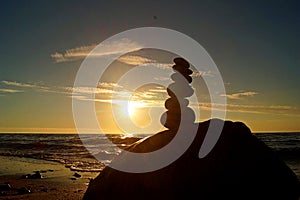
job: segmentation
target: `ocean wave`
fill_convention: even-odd
[[[276,154],[284,160],[291,159],[300,160],[300,148],[298,147],[294,147],[296,148],[277,148],[273,149]]]
[[[109,164],[114,157],[120,154],[121,150],[117,147],[126,147],[139,140],[144,137],[150,136],[148,134],[136,136],[118,135],[114,134],[110,135],[92,135],[60,134],[0,134],[0,156],[6,156],[25,157],[58,162],[75,171],[101,171],[105,166]],[[256,134],[256,136],[272,149],[282,159],[290,163],[300,163],[300,134],[290,133],[280,134]],[[109,139],[114,145],[107,143],[107,139]]]
[[[105,166],[109,164],[114,157],[119,154],[121,150],[115,146],[107,143],[107,138],[109,140],[118,146],[125,147],[140,139],[139,137],[125,137],[122,135],[109,135],[105,136],[101,135],[83,135],[80,139],[78,135],[59,135],[37,134],[2,134],[0,137],[0,155],[5,156],[24,157],[59,162],[74,171],[78,171],[97,172],[102,170]]]

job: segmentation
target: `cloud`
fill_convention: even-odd
[[[88,94],[111,94],[114,92],[118,92],[122,91],[123,86],[116,84],[118,83],[106,82],[100,82],[97,88],[87,87],[67,87],[64,89],[70,92],[70,94],[83,94],[81,95]]]
[[[154,77],[155,80],[162,81],[168,81],[171,79],[168,77]]]
[[[258,94],[257,92],[247,91],[249,92],[244,92],[229,94],[223,95],[221,96],[225,96],[229,99],[235,100],[242,99],[244,97],[251,97]]]
[[[191,76],[194,77],[199,77],[208,76],[213,77],[213,75],[212,71],[196,71],[198,72],[193,72]]]
[[[1,83],[5,84],[5,85],[18,87],[27,88],[45,89],[48,89],[48,87],[36,84],[30,83],[23,83],[14,81],[10,81],[4,80],[5,81],[1,81]]]
[[[87,87],[65,87],[64,89],[69,97],[74,98],[80,100],[85,100],[99,102],[106,102],[104,103],[110,102],[113,97],[116,99],[126,99],[129,93],[129,92],[125,90],[122,86],[117,84],[118,83],[106,82],[100,82],[97,88]],[[91,97],[92,93],[93,95],[94,93],[95,97],[93,100]]]
[[[153,89],[149,89],[150,92],[162,93],[166,93],[167,92],[166,88],[162,87],[157,87]]]
[[[0,92],[3,93],[9,93],[24,92],[30,90],[51,93],[64,94],[71,97],[73,96],[79,99],[87,99],[90,95],[91,94],[101,95],[105,98],[111,98],[113,92],[115,92],[117,95],[122,93],[123,87],[115,83],[107,82],[101,82],[99,83],[97,88],[87,87],[73,87],[69,86],[65,87],[59,86],[45,86],[44,84],[38,83],[23,83],[14,81],[9,81],[5,80],[0,82],[6,86],[15,87],[12,89],[8,89],[0,88]],[[18,89],[14,89],[15,88],[22,88],[22,90]]]
[[[124,38],[118,41],[112,41],[109,43],[104,43],[100,44],[101,46],[101,50],[102,51],[98,50],[92,53],[90,53],[96,46],[95,44],[84,46],[77,47],[66,50],[65,51],[64,53],[54,52],[56,53],[51,54],[51,56],[55,61],[57,63],[66,62],[70,62],[84,59],[87,55],[95,57],[114,55],[117,54],[123,54],[132,51],[137,50],[141,48],[137,43],[130,40],[126,38]]]
[[[70,49],[66,50],[65,53],[60,53],[56,52],[53,54],[51,54],[51,56],[57,63],[64,62],[68,62],[73,61],[80,60],[86,57],[89,53],[91,51],[97,46],[95,45],[91,45],[87,46],[83,46]]]
[[[159,68],[164,69],[171,69],[169,68],[173,65],[170,63],[166,63],[158,62],[157,60],[149,58],[143,57],[145,56],[133,55],[127,55],[123,56],[122,55],[119,59],[118,57],[118,61],[129,65],[136,66],[141,66],[152,65]]]
[[[126,56],[120,56],[122,57],[118,58],[118,61],[126,64],[131,65],[138,66],[143,65],[147,63],[151,63],[155,62],[154,60],[140,56],[134,56],[128,55]]]
[[[8,86],[10,86],[24,88],[28,88],[41,90],[45,91],[49,90],[49,88],[45,86],[39,84],[29,83],[23,83],[14,81],[10,81],[4,80],[0,82]]]
[[[38,83],[23,83],[14,81],[10,81],[4,80],[5,81],[1,81],[1,83],[11,87],[18,88],[22,88],[22,90],[16,90],[19,91],[25,92],[29,90],[34,91],[44,92],[53,93],[59,93],[66,94],[70,93],[66,90],[66,87],[45,86],[44,84]]]
[[[35,87],[35,85],[24,83],[22,83],[14,81],[9,81],[3,80],[5,81],[0,81],[6,85],[14,86],[21,87],[31,87],[29,88]]]
[[[83,87],[68,87],[70,88],[66,90],[71,92],[69,93],[78,94],[83,94],[81,95],[88,94],[112,94],[113,92],[113,90],[112,89],[102,88]]]
[[[97,102],[104,103],[113,103],[127,101],[129,100],[138,102],[145,107],[163,107],[166,96],[167,95],[166,90],[159,86],[150,89],[146,89],[141,91],[135,91],[135,92],[127,90],[123,87],[114,83],[102,83],[98,84],[103,86],[102,87],[96,88],[80,87],[74,89],[70,87],[70,89],[76,92],[68,96],[75,98],[79,100],[84,100]],[[92,97],[89,95],[95,93],[95,99],[90,98]]]
[[[116,88],[123,88],[123,86],[116,84],[118,83],[108,82],[99,82],[98,85],[98,87],[109,88],[111,89]]]
[[[8,89],[4,88],[0,88],[0,92],[3,93],[14,93],[25,92],[22,90]]]
[[[267,115],[273,114],[277,115],[296,116],[300,116],[300,109],[294,106],[284,105],[260,105],[240,104],[225,104],[227,105],[221,104],[213,104],[214,106],[214,110],[217,111],[223,111],[226,105],[226,112],[233,113],[239,113],[260,114],[269,114]],[[190,105],[192,107],[199,106],[200,109],[209,111],[213,108],[211,103],[199,103],[191,102]]]
[[[6,81],[0,81],[7,86],[15,87],[21,89],[9,88],[0,88],[0,96],[4,96],[9,93],[17,93],[26,92],[26,90],[35,90],[40,92],[44,92],[60,94],[75,98],[81,100],[85,100],[104,103],[112,103],[119,100],[127,100],[138,101],[145,107],[164,107],[165,100],[168,98],[165,88],[158,86],[140,91],[133,92],[127,90],[122,86],[112,82],[100,82],[97,88],[85,87],[76,87],[78,88],[71,87],[47,86],[36,83],[24,83],[13,81]],[[299,117],[300,110],[298,107],[286,105],[264,105],[242,104],[214,104],[214,110],[219,111],[224,110],[226,105],[226,111],[229,113],[243,113],[254,114],[283,115],[295,117]],[[190,102],[188,106],[193,107],[199,106],[200,109],[209,111],[213,108],[211,103],[205,103]],[[250,96],[257,94],[256,92],[240,92],[242,93],[228,94],[235,99]],[[91,94],[95,94],[95,99],[91,99]]]

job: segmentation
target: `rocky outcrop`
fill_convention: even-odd
[[[240,122],[236,122],[226,121],[221,135],[216,145],[213,149],[205,158],[199,159],[198,153],[209,125],[210,121],[200,123],[196,137],[189,149],[177,160],[165,168],[152,172],[139,174],[137,173],[126,173],[107,167],[100,173],[98,177],[91,182],[85,194],[84,199],[187,199],[269,199],[298,200],[300,188],[298,179],[291,169],[283,162],[261,141],[254,136],[246,125]],[[136,152],[149,152],[160,148],[170,142],[175,135],[175,131],[168,130],[156,134],[151,137],[144,139],[133,144],[129,150]],[[189,134],[188,128],[185,134]]]

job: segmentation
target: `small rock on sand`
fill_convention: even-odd
[[[80,178],[82,176],[80,174],[76,173],[75,172],[73,176],[77,178]]]

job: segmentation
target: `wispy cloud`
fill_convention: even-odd
[[[156,88],[141,90],[143,91],[130,91],[119,85],[112,83],[101,83],[102,86],[98,88],[81,88],[83,87],[73,89],[74,93],[68,96],[81,100],[93,101],[103,103],[110,103],[114,104],[120,102],[129,101],[127,100],[139,102],[144,107],[163,107],[167,94],[166,90],[159,86],[154,87]],[[95,94],[95,99],[91,99],[91,94]]]
[[[0,93],[14,93],[25,92],[23,90],[9,89],[4,88],[0,88]],[[1,96],[3,96],[2,94]]]
[[[123,86],[116,84],[118,83],[108,82],[99,82],[98,85],[98,87],[111,88],[109,89],[118,88],[123,88]]]
[[[80,60],[86,57],[89,53],[91,51],[97,46],[95,45],[90,45],[88,46],[82,46],[66,50],[64,53],[60,53],[56,52],[52,54],[51,53],[51,57],[58,63],[63,62],[68,62],[73,61]]]
[[[47,88],[49,87],[38,84],[32,83],[24,83],[13,81],[9,81],[5,80],[0,82],[8,86],[11,86],[25,88],[30,88],[44,90],[49,89]]]
[[[25,88],[34,89],[42,91],[46,91],[50,89],[49,87],[39,84],[33,83],[23,83],[14,81],[10,81],[4,80],[2,81],[1,82],[1,83],[7,86],[10,86],[14,87],[23,88],[23,89]]]
[[[161,86],[158,86],[152,89],[149,89],[150,92],[161,93],[166,93],[167,92],[166,88],[165,88]]]
[[[3,84],[12,86],[23,87],[31,87],[29,88],[35,87],[35,85],[24,83],[22,83],[14,81],[9,81],[5,80],[0,82],[4,83]]]
[[[195,77],[199,77],[208,76],[213,77],[213,75],[212,71],[198,71],[196,72],[192,72],[194,73],[190,76]]]
[[[168,97],[165,89],[161,86],[157,86],[153,88],[133,92],[127,90],[122,86],[112,82],[100,82],[97,88],[81,87],[73,88],[75,87],[51,86],[46,86],[45,84],[31,83],[24,83],[13,81],[1,81],[1,84],[11,88],[0,88],[0,96],[4,96],[8,94],[25,92],[28,90],[34,90],[41,92],[54,93],[64,95],[67,97],[72,97],[81,100],[85,100],[106,103],[112,103],[124,100],[138,101],[145,107],[164,107],[164,102]],[[282,115],[296,117],[300,117],[300,110],[297,106],[283,105],[263,105],[241,104],[214,104],[214,110],[219,111],[226,109],[227,113],[240,113],[257,114]],[[199,106],[200,110],[212,111],[212,103],[204,103],[190,102],[189,107],[195,107]],[[236,99],[257,94],[256,92],[240,92],[242,93],[229,94]],[[95,99],[90,99],[91,94],[95,94]]]
[[[109,43],[102,43],[101,50],[102,51],[98,51],[91,53],[90,53],[96,46],[95,44],[84,46],[77,47],[65,50],[66,51],[62,53],[56,52],[50,55],[57,63],[75,61],[83,59],[88,55],[96,57],[103,56],[107,56],[116,54],[120,54],[139,49],[140,45],[128,39],[124,38],[118,41],[113,41]]]
[[[240,104],[213,104],[214,106],[214,110],[217,111],[222,111],[226,108],[226,112],[231,113],[239,113],[260,114],[269,114],[267,115],[273,114],[277,115],[296,116],[300,116],[300,110],[298,107],[286,105],[260,105]],[[199,106],[200,109],[210,111],[212,110],[212,104],[210,103],[199,103],[191,102],[190,105],[192,107]]]
[[[120,56],[122,57],[118,58],[118,61],[129,65],[136,66],[141,66],[152,65],[159,68],[166,69],[170,69],[170,68],[172,65],[172,63],[163,63],[158,61],[154,59],[148,58],[144,56],[136,55],[126,55],[124,56]]]
[[[76,98],[84,100],[91,96],[90,95],[90,94],[94,94],[103,97],[104,99],[108,99],[111,98],[113,93],[117,94],[114,96],[124,96],[123,94],[125,90],[124,90],[122,86],[115,83],[109,82],[101,82],[99,83],[97,88],[87,87],[83,87],[61,86],[45,86],[45,84],[37,83],[23,83],[14,81],[10,81],[4,80],[5,81],[1,81],[1,84],[6,86],[7,87],[14,87],[12,88],[0,88],[0,93],[8,93],[25,92],[30,90],[33,91],[62,94],[67,96],[72,97],[72,95]],[[14,89],[16,88],[21,88],[19,89]]]
[[[236,100],[241,99],[245,97],[251,97],[258,94],[257,92],[249,91],[245,92],[242,92],[230,94],[223,95],[221,96],[225,96],[229,99]]]
[[[122,57],[118,58],[118,61],[129,65],[133,65],[135,66],[139,65],[143,65],[147,63],[151,63],[155,62],[154,60],[140,56],[134,56],[129,55],[125,56],[120,56]]]
[[[134,97],[132,98],[136,98],[133,100],[139,101],[137,100],[152,101],[161,100],[165,101],[165,100],[167,97],[167,93],[165,89],[162,89],[158,88],[156,89],[150,89],[146,91],[143,91],[134,93]]]

